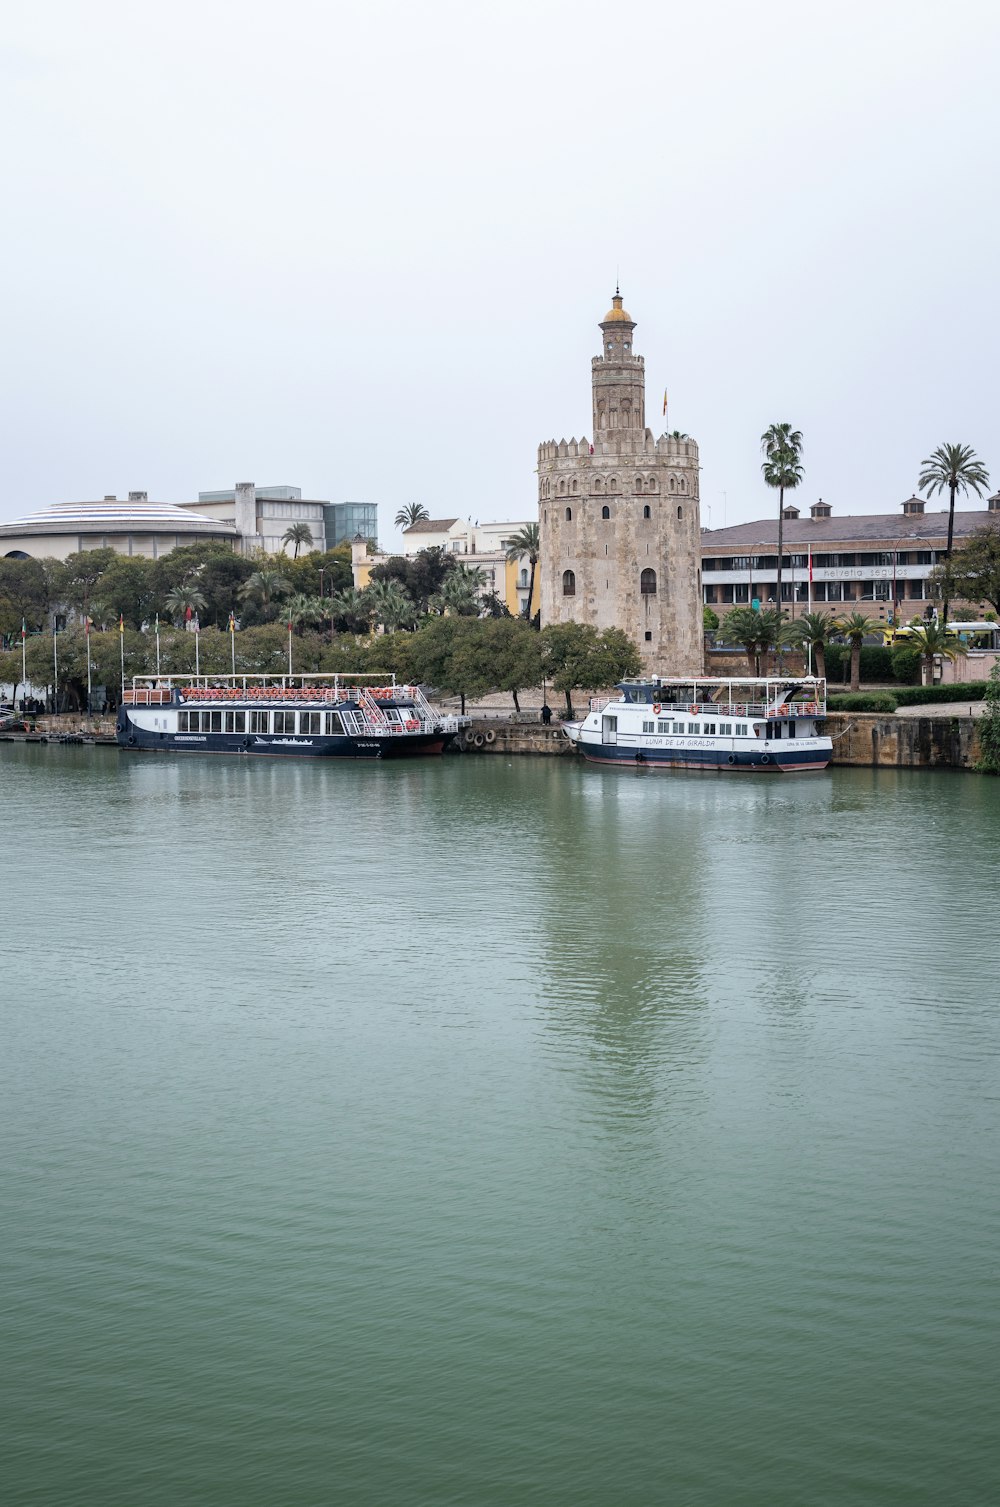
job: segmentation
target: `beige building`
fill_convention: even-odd
[[[811,608],[837,615],[858,611],[873,618],[906,622],[927,612],[935,603],[929,583],[935,566],[943,559],[947,543],[948,509],[928,512],[924,498],[910,496],[896,514],[836,515],[830,504],[819,500],[804,519],[795,505],[786,505],[783,517],[782,605],[789,616],[798,616]],[[757,603],[773,608],[777,574],[777,517],[702,532],[701,545],[704,601],[721,619],[732,607]],[[1000,495],[996,493],[980,509],[955,509],[954,548],[989,521],[1000,524]]]
[[[505,555],[514,537],[526,526],[524,522],[474,523],[454,517],[439,519],[423,519],[403,532],[403,557],[412,557],[426,549],[439,548],[452,555],[466,568],[482,570],[485,578],[482,595],[494,593],[502,599],[513,616],[521,616],[525,612],[531,581],[531,568],[527,554],[510,561]],[[365,542],[356,540],[351,553],[355,588],[361,590],[368,584],[372,568],[387,561],[390,554],[369,554]],[[535,573],[532,613],[538,612],[540,568]]]
[[[636,641],[648,670],[689,675],[704,670],[700,569],[699,462],[697,444],[689,438],[658,437],[645,425],[644,358],[633,351],[633,322],[616,290],[611,309],[601,322],[602,352],[592,360],[592,416],[594,440],[547,441],[538,447],[542,624],[573,621],[623,629]]]

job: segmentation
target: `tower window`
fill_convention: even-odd
[[[677,519],[681,520],[683,516],[683,511],[681,506],[677,506]]]
[[[563,572],[562,584],[563,584],[563,596],[571,596],[575,595],[575,573],[571,570],[567,570]]]
[[[606,504],[602,508],[602,519],[610,519],[610,509]]]
[[[651,518],[651,509],[648,504],[643,507],[643,518],[647,520]]]
[[[644,635],[644,639],[647,643],[652,641],[652,631],[646,630]]]
[[[566,521],[572,521],[572,508],[568,506],[565,510],[565,517]]]
[[[640,584],[640,593],[645,596],[655,595],[657,591],[656,571],[648,568],[641,571]]]

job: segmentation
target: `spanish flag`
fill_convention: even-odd
[[[234,634],[236,629],[234,614],[231,612],[229,616],[229,620],[228,625],[230,633]]]
[[[667,389],[665,389],[663,399],[663,415],[666,416],[668,409],[668,396]]]
[[[124,632],[124,621],[123,616],[124,615],[120,614],[119,623],[119,630],[121,636]]]

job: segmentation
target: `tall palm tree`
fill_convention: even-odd
[[[530,567],[529,585],[524,614],[525,619],[530,622],[532,618],[532,604],[534,583],[540,551],[540,532],[538,523],[525,524],[511,539],[505,555],[506,561],[517,562],[522,556],[527,555]]]
[[[265,618],[271,618],[275,615],[277,602],[290,593],[292,589],[291,582],[277,570],[264,568],[253,573],[240,588],[239,595],[244,601],[254,603],[259,606]]]
[[[429,519],[429,514],[426,508],[421,504],[413,502],[406,505],[398,510],[394,520],[395,525],[404,529],[412,528],[416,523]]]
[[[957,491],[967,494],[971,489],[978,495],[985,491],[989,482],[988,472],[971,446],[956,444],[941,444],[923,463],[917,486],[929,497],[947,489],[949,493],[949,514],[944,577],[943,624],[947,625],[949,611],[950,565],[952,554],[955,506]]]
[[[850,689],[857,692],[860,688],[860,657],[863,641],[866,636],[884,632],[884,623],[869,618],[863,614],[857,611],[836,621],[837,632],[849,642],[851,649],[850,674]]]
[[[762,654],[776,644],[780,629],[780,617],[776,611],[757,611],[750,607],[737,607],[727,613],[723,621],[723,630],[728,638],[743,647],[747,654],[748,662],[752,660],[754,676],[760,677],[760,664]]]
[[[803,442],[802,432],[792,429],[790,423],[774,423],[761,436],[762,452],[765,458],[761,469],[766,484],[779,492],[777,556],[776,608],[780,616],[782,609],[782,573],[784,492],[798,487],[803,477],[803,468],[800,459]]]
[[[431,598],[431,605],[441,613],[449,612],[456,616],[477,616],[480,609],[480,587],[485,580],[485,573],[477,567],[474,571],[467,571],[460,567],[448,573],[439,591]],[[478,584],[472,579],[473,575],[477,575],[481,578]]]
[[[205,596],[195,585],[178,585],[171,589],[164,598],[164,605],[173,618],[182,622],[206,609],[207,603]]]
[[[387,632],[414,622],[415,610],[412,600],[398,582],[378,580],[370,582],[363,593],[367,609],[374,621],[380,622]]]
[[[836,628],[836,618],[831,614],[815,611],[804,614],[787,625],[786,642],[799,644],[807,649],[811,648],[814,673],[821,678],[826,679],[825,646]]]
[[[921,653],[922,683],[926,685],[932,683],[934,658],[940,656],[953,660],[959,652],[959,646],[953,633],[948,633],[944,624],[929,622],[911,628],[906,643]]]
[[[314,541],[311,529],[307,522],[293,522],[286,530],[282,538],[283,544],[294,544],[293,558],[298,559],[300,546],[304,544],[312,545]]]

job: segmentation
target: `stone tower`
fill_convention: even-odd
[[[648,672],[683,675],[703,673],[704,657],[701,595],[698,445],[691,439],[655,438],[645,422],[644,361],[633,349],[634,324],[617,289],[609,311],[601,322],[602,354],[592,359],[593,440],[545,441],[538,449],[540,533],[540,601],[542,624],[569,621],[590,623],[599,629],[618,626],[636,640]]]

